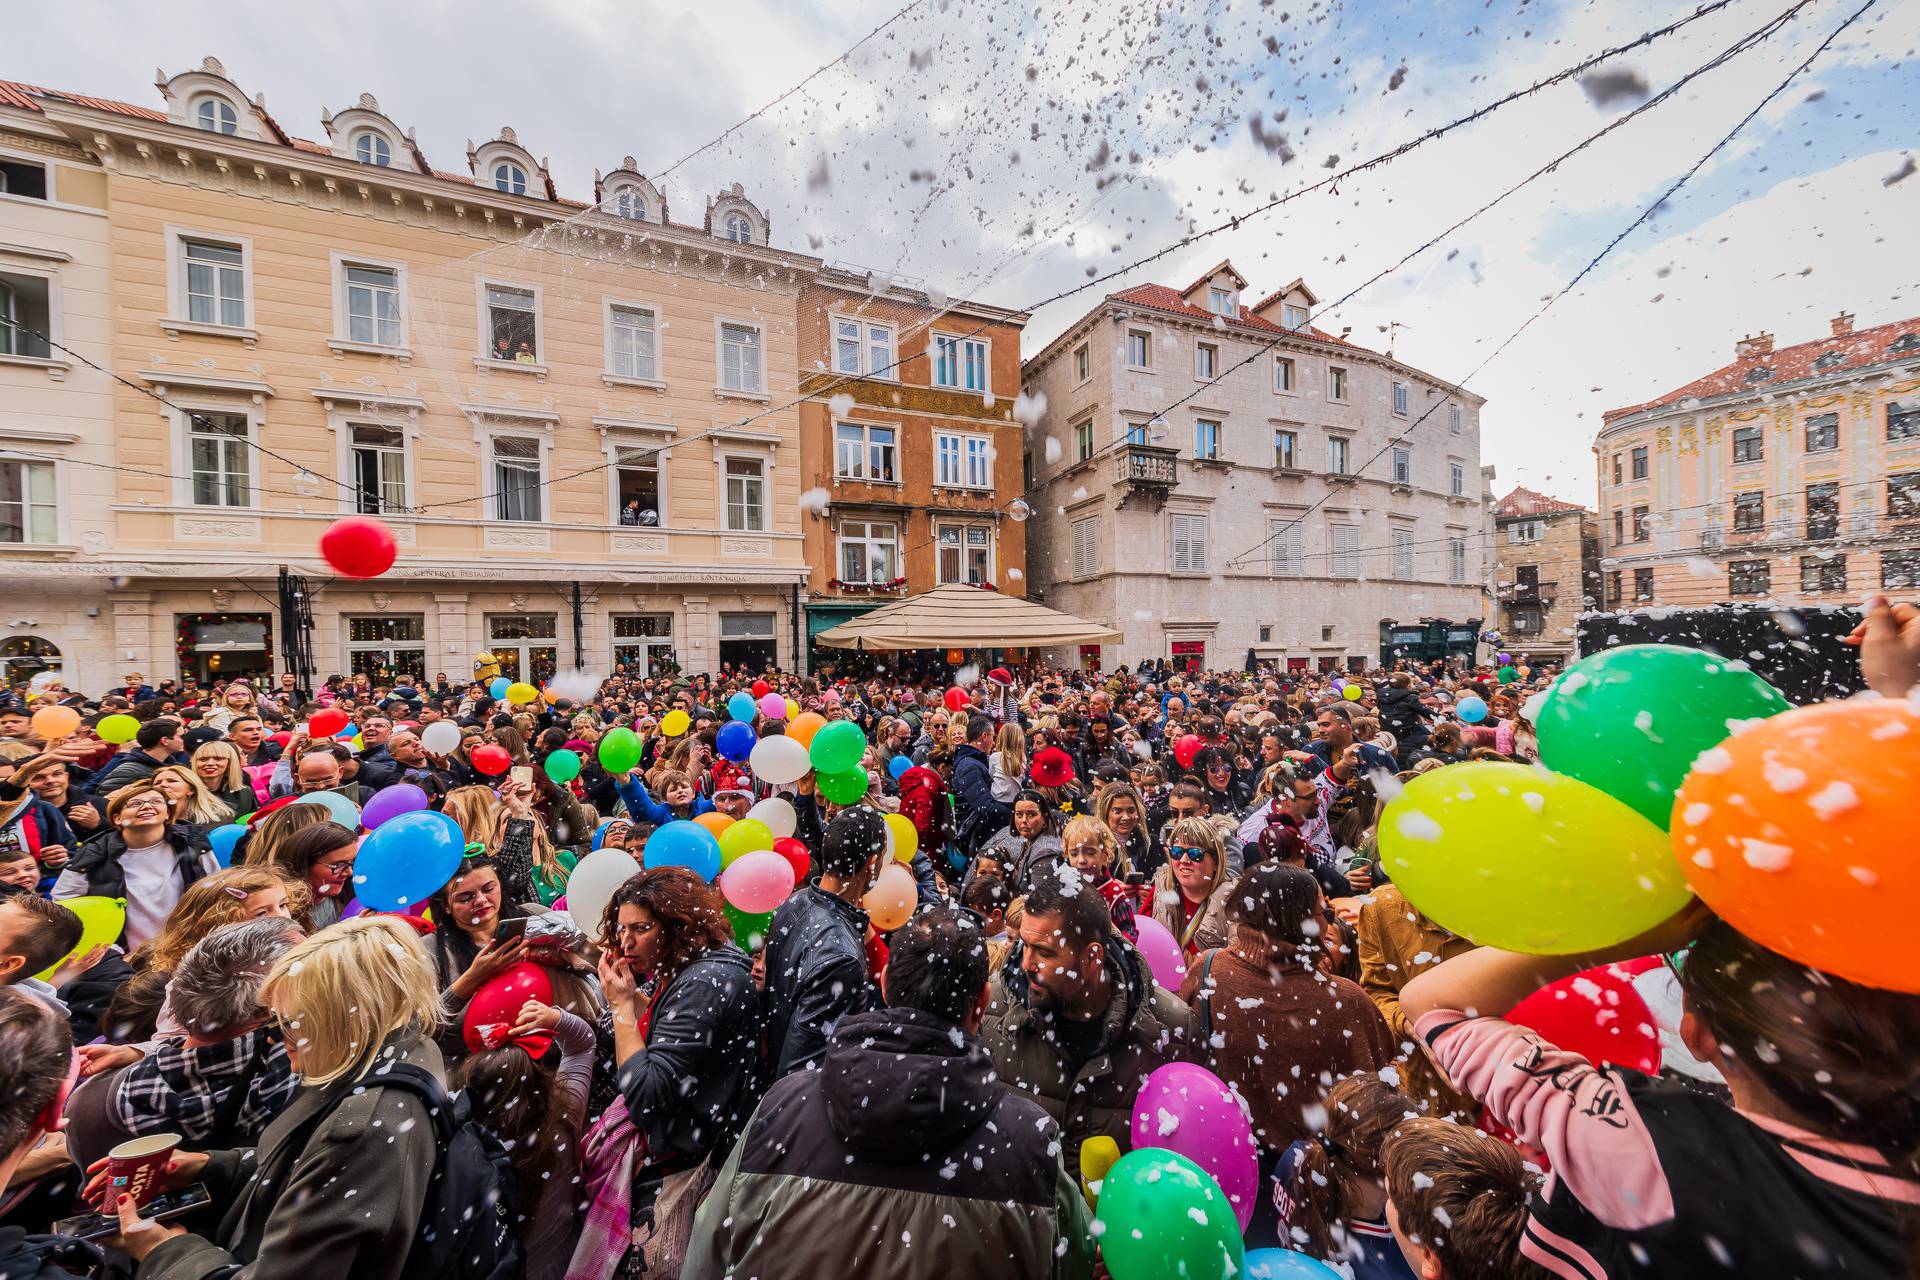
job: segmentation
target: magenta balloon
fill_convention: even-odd
[[[1237,1099],[1220,1079],[1201,1065],[1175,1062],[1154,1070],[1136,1096],[1131,1125],[1132,1148],[1159,1147],[1187,1157],[1212,1176],[1229,1198],[1243,1233],[1249,1224],[1259,1190],[1257,1151],[1249,1120]]]
[[[786,699],[778,693],[769,692],[760,699],[758,706],[762,715],[771,720],[781,720],[785,718],[787,710]]]
[[[1139,933],[1138,947],[1157,983],[1175,993],[1179,991],[1185,975],[1185,960],[1182,948],[1171,932],[1152,918],[1143,915],[1135,918]]]
[[[720,872],[718,884],[724,898],[737,909],[748,914],[762,914],[773,911],[791,894],[795,886],[793,868],[780,854],[762,850],[741,855]]]
[[[394,818],[406,813],[426,810],[429,806],[429,797],[423,789],[411,783],[401,783],[381,789],[367,802],[361,814],[361,824],[370,831]]]

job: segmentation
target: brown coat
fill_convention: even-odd
[[[1388,884],[1371,893],[1371,900],[1361,908],[1357,932],[1362,986],[1380,1011],[1405,1057],[1405,1089],[1412,1097],[1429,1102],[1431,1114],[1469,1119],[1478,1112],[1476,1103],[1451,1085],[1420,1046],[1400,1005],[1399,992],[1417,973],[1474,948],[1473,943],[1442,928],[1413,907],[1395,886]]]
[[[1181,993],[1201,1022],[1204,1064],[1247,1101],[1255,1136],[1267,1154],[1278,1154],[1294,1141],[1311,1137],[1318,1129],[1303,1118],[1303,1108],[1320,1105],[1332,1083],[1357,1072],[1375,1073],[1394,1063],[1398,1051],[1383,1019],[1358,985],[1299,962],[1284,943],[1270,965],[1265,941],[1250,948],[1243,932],[1232,948],[1213,951],[1190,964]]]

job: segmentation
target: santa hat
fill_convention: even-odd
[[[997,667],[989,671],[987,678],[994,683],[1004,686],[1010,686],[1013,682],[1013,676],[1004,668]]]

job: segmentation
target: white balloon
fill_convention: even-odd
[[[630,878],[641,871],[640,864],[623,849],[603,848],[590,853],[575,866],[567,882],[567,908],[575,923],[590,939],[597,939],[605,910],[615,891]]]
[[[792,837],[797,829],[797,816],[791,803],[784,798],[775,796],[761,801],[751,807],[744,817],[760,821],[772,831],[776,839]]]
[[[776,785],[796,782],[808,772],[811,766],[806,748],[796,739],[779,734],[760,738],[752,749],[749,759],[750,768],[757,779]]]
[[[459,746],[461,735],[459,727],[450,721],[441,720],[428,725],[421,733],[421,743],[427,751],[436,755],[447,755]]]

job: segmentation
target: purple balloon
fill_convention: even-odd
[[[1180,943],[1165,926],[1148,916],[1142,915],[1135,920],[1138,931],[1138,948],[1157,984],[1175,993],[1179,991],[1185,976],[1185,957]]]
[[[1188,1157],[1213,1177],[1227,1195],[1243,1233],[1250,1221],[1259,1188],[1257,1153],[1250,1122],[1239,1101],[1219,1078],[1202,1066],[1187,1063],[1170,1063],[1153,1071],[1137,1095],[1132,1115],[1131,1134],[1133,1148],[1158,1147]]]
[[[410,783],[400,783],[380,790],[366,804],[361,813],[361,824],[370,831],[405,813],[427,810],[430,800],[423,788]]]

